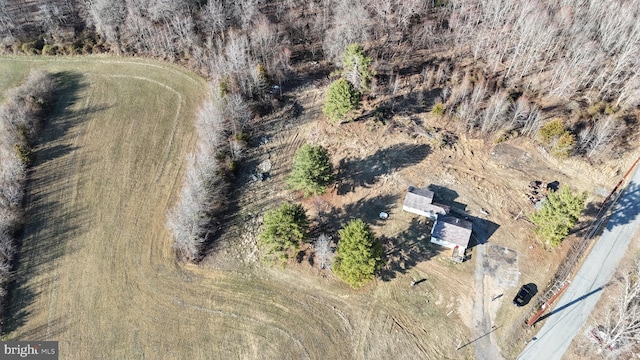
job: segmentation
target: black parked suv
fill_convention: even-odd
[[[533,288],[532,284],[527,284],[522,286],[517,294],[513,300],[513,304],[520,307],[526,305],[531,299],[535,294],[535,290]]]

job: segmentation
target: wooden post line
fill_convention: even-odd
[[[611,192],[599,206],[603,206],[619,188],[634,168],[640,161],[640,155],[631,166]]]
[[[541,308],[527,323],[528,326],[533,326],[538,320],[542,315],[550,306],[566,289],[571,282],[572,281],[566,280],[561,288],[547,301],[543,304]]]

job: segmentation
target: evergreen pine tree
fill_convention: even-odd
[[[587,194],[585,193],[574,195],[568,186],[562,186],[559,191],[549,193],[546,200],[541,209],[535,213],[530,215],[529,218],[536,226],[534,230],[536,234],[553,247],[560,245],[569,232],[577,222],[580,215],[584,207]]]
[[[296,151],[292,173],[288,180],[289,185],[295,190],[302,190],[305,197],[313,194],[324,194],[328,185],[334,180],[333,168],[327,150],[320,145],[314,146],[306,144]]]
[[[336,122],[343,118],[351,110],[358,108],[360,99],[360,95],[350,82],[342,78],[333,82],[329,87],[325,103],[322,112],[333,121]]]
[[[309,225],[309,221],[304,208],[299,204],[284,203],[279,207],[265,213],[263,223],[264,228],[259,237],[259,245],[265,249],[265,258],[270,259],[275,258],[285,260],[295,255],[297,249],[306,240]]]
[[[354,87],[360,91],[365,91],[369,90],[371,81],[375,74],[370,67],[373,60],[368,56],[367,56],[362,46],[358,42],[350,45],[346,48],[343,60],[343,77],[355,86]]]
[[[356,219],[351,221],[339,231],[340,239],[332,266],[333,272],[341,279],[354,288],[357,288],[362,286],[372,279],[381,262],[382,253],[381,244],[377,241],[367,225],[360,219]]]

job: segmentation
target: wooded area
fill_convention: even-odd
[[[194,1],[97,0],[90,2],[1,2],[0,7],[0,34],[5,52],[23,53],[66,54],[105,52],[158,57],[182,63],[219,82],[229,91],[252,97],[265,92],[270,84],[316,76],[303,64],[327,61],[341,68],[343,55],[350,44],[361,43],[373,58],[374,76],[371,83],[371,97],[381,104],[392,98],[401,87],[435,91],[441,101],[438,111],[458,120],[462,130],[481,135],[497,134],[500,140],[520,135],[534,137],[551,116],[561,116],[573,137],[568,153],[595,159],[601,156],[616,156],[611,148],[634,136],[640,92],[640,26],[637,20],[640,4],[638,0],[589,2],[575,0],[559,1],[472,1],[328,0],[306,1],[214,0],[202,2]],[[421,74],[421,83],[406,83],[413,74]]]
[[[184,64],[211,79],[213,100],[203,107],[199,123],[200,145],[191,159],[185,188],[178,208],[171,217],[170,226],[177,238],[179,252],[187,259],[198,259],[204,240],[216,231],[214,213],[220,209],[227,184],[219,169],[234,170],[250,130],[251,112],[264,113],[279,105],[270,100],[271,86],[308,81],[341,67],[342,82],[367,96],[359,115],[412,112],[399,104],[396,94],[403,88],[417,94],[422,111],[454,119],[459,131],[501,142],[520,135],[532,138],[555,157],[583,156],[593,161],[617,156],[620,150],[627,150],[635,139],[640,91],[640,27],[637,21],[640,1],[586,3],[582,1],[475,1],[325,0],[308,2],[289,0],[270,2],[255,0],[198,2],[189,0],[171,1],[99,0],[90,2],[53,1],[40,3],[3,2],[0,6],[0,35],[6,52],[34,54],[69,54],[107,52],[157,57]],[[330,117],[340,118],[357,106],[332,103],[331,90],[325,110],[335,108]],[[201,198],[208,188],[207,199]]]
[[[12,273],[20,245],[17,238],[22,228],[23,222],[23,200],[27,177],[27,168],[31,162],[32,154],[31,150],[44,117],[53,104],[54,93],[56,82],[52,75],[40,72],[32,72],[22,85],[9,91],[7,101],[0,109],[0,167],[0,316],[4,312],[6,305],[5,298],[7,294],[7,289],[12,279]],[[2,323],[0,323],[0,334],[2,331]]]
[[[80,2],[55,0],[46,2],[0,2],[0,35],[5,53],[47,54],[83,54],[104,52],[157,57],[184,64],[211,79],[212,99],[202,107],[198,123],[199,142],[195,154],[188,159],[187,179],[177,207],[168,218],[181,259],[194,261],[202,255],[202,246],[216,231],[216,215],[223,206],[229,175],[233,173],[245,147],[252,113],[272,110],[279,103],[271,101],[272,86],[311,80],[337,66],[344,79],[337,80],[332,88],[342,84],[368,97],[361,113],[384,114],[389,106],[392,113],[412,111],[396,108],[396,93],[403,87],[420,95],[423,111],[456,120],[457,130],[501,142],[517,136],[532,137],[555,157],[582,156],[596,161],[603,157],[613,157],[630,147],[637,136],[636,127],[640,94],[640,26],[637,20],[640,4],[638,0],[587,3],[576,0],[539,2],[502,0],[478,1],[325,0],[309,1],[286,0],[271,2],[258,0],[162,1],[130,0]],[[324,109],[337,119],[358,106],[333,104],[333,90]],[[320,74],[314,73],[307,64],[319,64]],[[434,98],[423,98],[427,92]]]

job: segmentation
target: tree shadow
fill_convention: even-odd
[[[258,168],[263,159],[253,153],[245,160],[241,161],[236,172],[227,175],[225,188],[221,188],[217,191],[228,192],[216,213],[212,214],[212,220],[208,226],[208,232],[202,246],[201,254],[196,262],[201,261],[220,252],[229,243],[224,239],[238,239],[242,238],[247,229],[244,225],[250,223],[267,210],[272,209],[277,203],[291,201],[291,199],[267,195],[271,191],[273,184],[273,174],[279,170],[275,167],[268,172],[263,172]],[[248,200],[246,196],[246,192],[253,192],[253,197]],[[257,152],[259,150],[251,149],[252,152]]]
[[[299,89],[304,86],[320,81],[324,81],[328,79],[332,69],[322,63],[306,63],[303,71],[297,74],[292,74],[282,84],[282,93],[291,93]]]
[[[365,113],[353,121],[360,121],[372,118],[382,120],[390,118],[394,115],[409,115],[427,112],[435,105],[437,99],[441,97],[442,93],[442,88],[435,89],[410,91],[409,93],[396,95],[387,95],[385,100],[378,104],[375,109]],[[386,80],[382,79],[382,83],[388,83],[388,76]]]
[[[622,194],[610,217],[607,224],[606,229],[610,231],[614,227],[628,224],[636,220],[640,212],[640,184],[636,182],[631,181]]]
[[[57,201],[53,202],[45,200],[54,192],[68,191],[71,184],[57,184],[48,194],[42,193],[27,196],[26,220],[19,245],[20,250],[16,259],[18,266],[9,287],[10,300],[7,309],[7,318],[3,331],[10,332],[17,330],[26,323],[30,314],[27,309],[35,300],[39,293],[38,289],[47,288],[55,279],[56,260],[64,255],[68,255],[78,250],[79,246],[77,242],[71,246],[67,245],[87,230],[91,222],[87,210],[82,208],[68,209],[66,204]],[[38,178],[31,180],[31,186],[37,186]]]
[[[487,219],[477,217],[473,216],[467,216],[466,219],[472,222],[472,235],[468,247],[470,249],[478,245],[487,243],[489,239],[495,232],[501,226]]]
[[[364,198],[350,204],[346,205],[342,208],[331,207],[318,211],[316,223],[312,230],[312,237],[316,237],[323,233],[326,234],[335,235],[342,226],[354,219],[361,219],[366,223],[370,225],[381,225],[386,221],[380,218],[380,212],[388,212],[394,209],[396,203],[399,198],[399,194],[386,194],[377,196],[370,198]]]
[[[49,148],[45,151],[40,150],[36,151],[36,155],[37,154],[41,163],[45,163],[45,162],[59,158],[68,154],[78,149],[79,147],[69,144],[62,144],[60,145],[55,145]]]
[[[399,274],[404,274],[419,263],[428,260],[442,252],[443,248],[430,242],[430,233],[433,223],[424,219],[413,218],[408,228],[397,235],[393,237],[384,237],[380,238],[383,248],[383,265],[379,272],[380,278],[384,281],[389,281],[395,278]]]
[[[568,235],[575,234],[579,237],[583,237],[589,234],[592,230],[592,226],[597,222],[602,214],[602,209],[598,202],[588,202],[581,214],[581,220],[570,231]],[[599,228],[599,232],[603,231]]]
[[[568,234],[575,234],[587,241],[593,238],[601,236],[606,229],[610,231],[616,226],[625,225],[634,221],[640,213],[640,197],[640,185],[632,180],[626,188],[613,195],[613,200],[619,196],[618,202],[613,206],[611,212],[608,208],[612,202],[608,202],[603,206],[597,202],[591,202],[586,205],[581,215],[587,219],[580,221]],[[579,247],[580,242],[573,246]]]
[[[355,158],[346,158],[339,161],[337,180],[338,195],[342,195],[354,191],[356,187],[369,187],[377,182],[379,177],[390,174],[404,168],[417,163],[425,159],[431,152],[429,145],[423,144],[417,145],[400,143],[384,149],[380,149],[372,155],[361,159]]]
[[[57,201],[51,201],[50,198],[57,198],[57,193],[67,191],[76,185],[71,177],[60,175],[70,172],[81,172],[86,164],[78,161],[53,163],[54,160],[73,156],[78,147],[70,144],[52,145],[53,143],[66,140],[69,130],[83,122],[89,113],[101,109],[93,108],[75,111],[70,108],[79,100],[79,92],[87,85],[81,74],[70,72],[62,72],[54,75],[58,82],[57,100],[51,112],[43,122],[44,126],[39,136],[39,143],[34,152],[34,161],[29,170],[25,199],[25,221],[17,240],[17,254],[14,260],[14,276],[8,287],[8,303],[3,332],[9,333],[20,329],[26,322],[31,314],[28,309],[43,288],[55,281],[55,260],[78,249],[78,245],[72,241],[90,226],[90,220],[86,208],[72,208],[68,204]],[[47,331],[51,330],[51,321],[47,325]]]
[[[20,341],[29,341],[40,340],[44,341],[51,340],[57,340],[59,335],[64,333],[68,329],[67,321],[60,317],[59,317],[44,323],[43,323],[29,330],[16,333],[15,340]]]

